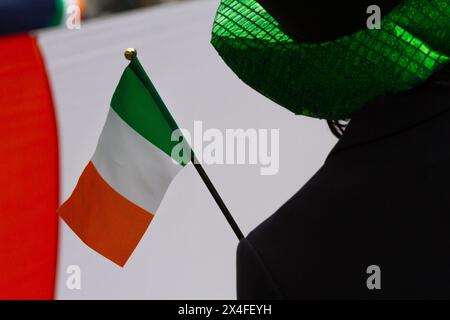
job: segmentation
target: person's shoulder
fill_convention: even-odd
[[[279,287],[273,277],[272,273],[266,264],[258,249],[254,247],[252,243],[247,239],[245,238],[240,241],[237,252],[237,291],[239,300],[244,300],[248,299],[255,300],[272,300],[281,299],[282,295]]]
[[[310,261],[315,259],[316,252],[320,252],[321,235],[320,230],[327,227],[329,219],[325,217],[330,214],[328,210],[320,208],[320,199],[311,193],[320,192],[311,186],[315,182],[309,182],[284,204],[279,210],[258,226],[244,239],[240,241],[237,252],[238,296],[244,299],[248,298],[277,299],[288,294],[295,296],[295,291],[290,287],[294,283],[309,284],[298,280],[298,275],[303,273],[309,274],[308,264],[304,260]]]
[[[332,201],[323,201],[326,199],[339,197],[339,193],[334,192],[330,187],[329,178],[329,169],[324,165],[315,175],[272,215],[260,224],[248,235],[247,240],[256,246],[264,246],[267,244],[275,242],[288,241],[294,236],[299,235],[299,230],[309,226],[317,224],[321,221],[327,220],[334,214]]]

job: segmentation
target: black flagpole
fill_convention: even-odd
[[[206,172],[201,165],[197,160],[193,151],[191,147],[191,160],[195,168],[209,191],[231,227],[239,240],[243,240],[244,236],[230,212],[219,194],[209,178]],[[145,76],[147,81],[144,81],[144,85],[152,88],[154,93],[160,101],[162,107],[165,109],[163,113],[168,121],[176,127],[176,123],[162,101],[157,92],[150,80],[147,76]],[[137,59],[137,50],[134,48],[128,48],[125,52],[125,58],[130,61]]]
[[[194,166],[200,176],[216,202],[231,227],[239,240],[241,240],[245,237],[231,214],[221,197],[212,183],[207,174],[201,165],[197,160],[193,152],[192,151],[192,155],[191,159]]]

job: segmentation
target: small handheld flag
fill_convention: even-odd
[[[137,58],[137,51],[131,48],[126,50],[125,55],[131,62],[124,72],[113,96],[109,113],[95,153],[80,178],[76,187],[71,196],[58,210],[59,215],[80,238],[84,242],[90,247],[113,262],[123,267],[137,246],[152,220],[170,184],[177,174],[191,160],[239,239],[243,238],[242,233],[200,164],[196,161],[194,153],[187,144],[183,149],[190,153],[186,160],[172,158],[172,149],[181,142],[172,140],[172,134],[178,127]]]

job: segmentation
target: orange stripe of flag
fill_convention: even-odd
[[[80,238],[84,242],[90,247],[115,263],[123,267],[133,252],[153,219],[153,215],[128,200],[113,189],[100,175],[91,161],[84,171],[73,193],[69,199],[58,211],[59,215]]]

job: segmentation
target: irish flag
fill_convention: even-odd
[[[172,139],[172,135],[177,126],[137,58],[134,58],[125,70],[113,96],[110,110],[95,153],[82,174],[70,198],[59,208],[58,213],[83,242],[91,248],[118,265],[123,267],[137,246],[150,224],[171,182],[180,170],[186,165],[190,158],[190,148],[184,142]],[[182,150],[177,155],[172,157],[173,150]]]

